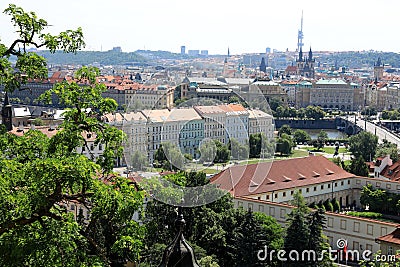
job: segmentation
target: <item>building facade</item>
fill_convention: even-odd
[[[297,107],[306,107],[309,105],[319,106],[325,109],[333,109],[345,111],[350,111],[359,110],[365,106],[364,93],[362,89],[358,84],[346,82],[340,79],[321,79],[315,82],[300,82],[296,91],[296,103]]]

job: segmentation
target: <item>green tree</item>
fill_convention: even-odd
[[[325,221],[324,210],[318,209],[314,211],[310,211],[305,202],[304,198],[299,191],[296,191],[290,204],[296,207],[288,214],[286,233],[284,241],[284,247],[287,253],[292,250],[299,252],[300,256],[302,251],[308,250],[312,250],[316,252],[315,258],[304,259],[304,261],[289,261],[285,263],[285,266],[333,266],[327,254],[323,261],[318,261],[318,259],[321,255],[323,250],[328,249],[327,239],[323,234],[323,230],[325,227]]]
[[[40,126],[44,125],[43,120],[40,118],[35,118],[32,122],[32,124],[36,126]]]
[[[147,156],[143,153],[140,151],[136,150],[133,154],[131,158],[131,167],[135,169],[136,170],[141,171],[145,170],[148,165],[148,163]]]
[[[339,201],[335,198],[333,200],[332,198],[333,211],[336,212],[340,212],[341,209]]]
[[[282,134],[280,138],[279,136],[276,146],[276,152],[280,152],[282,156],[282,154],[288,155],[291,154],[292,150],[293,145],[294,146],[292,138],[288,135],[286,134]]]
[[[289,125],[285,124],[286,125],[282,125],[279,130],[278,132],[278,136],[281,136],[283,134],[292,135],[292,129]]]
[[[356,175],[364,177],[368,177],[369,175],[368,167],[367,166],[362,156],[358,156],[357,158],[352,158],[350,166],[350,172]]]
[[[269,107],[270,105],[271,110],[276,111],[277,111],[277,108],[283,106],[283,103],[280,98],[274,97],[272,97],[269,102]]]
[[[296,143],[304,143],[310,141],[311,139],[310,135],[305,131],[300,129],[298,129],[294,132],[293,136]]]
[[[11,92],[18,89],[30,79],[42,79],[47,78],[47,67],[45,58],[36,53],[27,51],[28,48],[46,48],[53,54],[58,48],[66,52],[75,52],[85,45],[83,39],[83,34],[81,28],[74,30],[69,30],[62,32],[57,35],[53,35],[45,32],[46,28],[50,26],[46,20],[38,18],[34,12],[25,12],[21,7],[11,4],[3,12],[11,17],[11,21],[16,30],[18,36],[8,48],[4,43],[0,43],[0,84],[3,85],[5,90]],[[14,67],[9,59],[13,56],[17,57]]]
[[[322,109],[321,107],[317,106],[307,106],[307,108],[305,110],[305,116],[308,118],[318,120],[322,119],[325,115],[325,113]]]
[[[394,163],[395,162],[398,161],[399,157],[399,151],[396,144],[391,143],[384,139],[382,144],[379,144],[376,150],[376,156],[379,157],[386,157],[384,156],[390,155],[390,157]]]
[[[284,248],[288,254],[290,250],[302,251],[308,248],[309,239],[308,241],[309,233],[309,229],[307,219],[306,217],[310,210],[306,205],[304,198],[299,191],[296,191],[291,202],[295,207],[288,215],[287,221],[286,234],[284,242]],[[305,264],[301,262],[286,262],[287,266],[305,266]]]
[[[201,155],[200,160],[200,162],[214,162],[217,152],[217,148],[213,140],[205,140],[201,145],[199,149]]]
[[[206,256],[202,258],[199,261],[199,263],[200,267],[220,267],[217,262],[213,259],[214,258],[210,256]]]
[[[349,140],[349,150],[357,159],[360,155],[361,156],[363,157],[364,161],[369,161],[373,159],[374,158],[377,147],[378,141],[378,137],[374,135],[371,133],[364,131],[350,137]]]
[[[181,152],[177,146],[169,142],[165,142],[165,143],[160,144],[159,148],[156,151],[154,155],[154,160],[159,163],[159,167],[170,170],[178,170],[183,169],[185,163],[185,159]]]
[[[360,200],[360,203],[365,206],[369,206],[369,210],[374,211],[381,211],[386,212],[387,202],[386,204],[388,197],[386,191],[381,189],[374,189],[370,183],[362,188]]]
[[[58,98],[67,108],[60,129],[53,137],[49,138],[40,132],[32,130],[20,137],[2,132],[0,136],[0,190],[2,196],[0,200],[0,266],[79,266],[90,265],[107,266],[111,265],[118,266],[130,260],[138,260],[141,251],[144,228],[131,219],[135,212],[139,210],[143,202],[143,194],[130,185],[130,181],[115,174],[110,175],[116,158],[122,155],[123,132],[102,122],[100,118],[105,114],[115,111],[117,104],[113,99],[102,98],[101,94],[105,87],[96,83],[97,68],[81,68],[74,76],[74,81],[57,84],[39,99],[43,101],[50,100],[52,94],[56,94]],[[88,146],[84,136],[90,133],[96,144],[102,144],[104,153],[95,162],[76,152],[77,147]],[[83,210],[78,212],[78,220],[74,220],[73,214],[69,213],[66,205],[75,205],[87,211],[86,215],[83,219]],[[86,80],[85,86],[77,85]]]
[[[241,160],[244,159],[248,159],[249,157],[249,146],[247,145],[240,144],[236,139],[232,138],[229,141],[228,148],[229,146],[230,153],[233,159]]]
[[[326,131],[322,130],[321,130],[318,135],[317,137],[318,139],[323,141],[324,142],[328,139],[328,135]]]

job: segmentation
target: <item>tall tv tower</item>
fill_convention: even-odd
[[[299,31],[298,29],[298,38],[297,47],[297,51],[301,51],[300,50],[303,46],[304,45],[303,40],[304,36],[303,31],[303,12],[302,10],[301,23],[301,27]]]

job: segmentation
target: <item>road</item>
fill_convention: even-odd
[[[392,143],[396,144],[399,148],[400,146],[400,137],[385,129],[374,123],[377,123],[377,121],[373,121],[375,122],[373,123],[364,120],[359,117],[357,119],[357,125],[363,129],[367,131],[376,135],[381,143],[383,139],[385,139]],[[354,116],[347,118],[350,121],[354,122]]]

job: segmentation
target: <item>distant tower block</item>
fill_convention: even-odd
[[[184,54],[186,54],[186,47],[185,46],[181,46],[181,52],[182,56]]]
[[[303,41],[304,36],[303,31],[303,12],[302,10],[301,22],[301,26],[299,31],[298,29],[298,35],[297,48],[297,52],[299,52],[302,48],[304,44]]]

